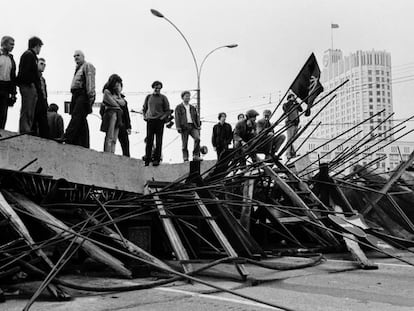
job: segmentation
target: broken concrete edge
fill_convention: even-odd
[[[144,161],[136,159],[66,144],[60,144],[55,141],[28,135],[23,135],[6,140],[0,141],[0,168],[12,170],[19,170],[34,159],[39,159],[26,168],[27,172],[34,172],[42,167],[42,174],[52,176],[56,180],[62,178],[70,182],[86,185],[93,185],[100,188],[112,189],[136,193],[143,193],[145,184],[149,180],[158,180],[172,182],[184,175],[189,173],[190,168],[189,163],[161,163],[159,167],[144,166]],[[201,166],[201,173],[212,167],[216,161],[202,161]],[[18,134],[10,131],[0,130],[1,139]]]

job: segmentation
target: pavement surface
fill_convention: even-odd
[[[46,296],[35,302],[30,310],[77,311],[143,310],[147,311],[204,310],[290,310],[335,311],[339,310],[362,311],[372,310],[403,311],[414,310],[414,267],[394,259],[379,257],[370,259],[379,265],[379,270],[361,270],[345,256],[341,258],[331,258],[319,265],[308,268],[284,271],[278,271],[247,265],[247,269],[251,275],[250,281],[244,282],[207,277],[202,277],[202,279],[213,284],[283,308],[276,308],[227,293],[219,292],[205,285],[177,282],[161,287],[146,290],[118,293],[96,294],[75,293],[73,300],[66,302],[47,301]],[[110,285],[126,285],[149,280],[121,280],[72,276],[64,279],[91,284]],[[30,296],[30,290],[28,297],[16,299],[9,297],[5,303],[0,303],[0,310],[22,311]],[[402,252],[398,255],[414,264],[414,253]],[[220,270],[227,272],[231,269],[224,265],[216,268],[216,275]],[[31,289],[36,288],[36,284],[31,283]]]

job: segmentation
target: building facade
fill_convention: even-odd
[[[347,133],[341,138],[348,138],[352,136],[356,139],[360,139],[368,133],[382,135],[389,134],[389,130],[393,125],[392,117],[393,109],[391,75],[391,54],[385,51],[358,51],[344,57],[342,51],[329,49],[325,53],[323,60],[323,66],[321,74],[321,82],[325,90],[331,90],[345,81],[350,80],[336,92],[336,98],[324,108],[314,122],[322,121],[321,126],[314,132],[314,137],[323,138],[333,138],[353,127],[362,121],[383,110],[385,111]],[[317,105],[315,111],[321,110],[326,100]],[[393,139],[392,134],[387,139]],[[385,122],[380,123],[388,117]]]
[[[365,165],[370,165],[371,168],[376,168],[381,172],[387,172],[392,171],[397,168],[402,161],[406,161],[414,150],[414,143],[407,141],[401,141],[397,143],[387,142],[389,143],[376,144],[375,141],[365,144],[361,144],[358,140],[338,139],[330,140],[323,138],[309,138],[304,143],[304,138],[299,138],[295,145],[302,145],[298,153],[306,158],[305,165],[307,168],[309,165],[308,171],[316,171],[319,163],[324,163],[329,162],[333,171],[344,174],[348,174],[356,164]]]
[[[385,51],[358,51],[345,57],[340,49],[333,50],[329,49],[324,54],[320,81],[324,87],[326,93],[347,80],[350,80],[335,92],[335,98],[328,103],[330,97],[317,104],[313,109],[311,118],[318,114],[308,131],[314,130],[310,138],[303,142],[306,133],[295,142],[295,146],[302,145],[299,151],[301,155],[307,154],[305,162],[307,167],[312,163],[313,169],[317,169],[317,164],[321,162],[330,162],[336,172],[349,173],[355,164],[368,165],[372,164],[380,171],[384,172],[391,171],[397,167],[401,161],[405,161],[414,150],[414,142],[398,140],[408,130],[403,130],[401,126],[394,125],[393,114],[392,80],[391,65],[391,54]],[[341,159],[345,153],[353,154],[351,156]],[[305,119],[301,124],[306,124],[310,119]],[[314,127],[320,122],[321,124],[315,129]]]

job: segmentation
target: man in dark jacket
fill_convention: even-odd
[[[38,99],[41,95],[41,85],[38,69],[38,60],[37,56],[40,52],[43,43],[39,37],[31,37],[28,42],[28,50],[23,53],[20,59],[18,75],[17,76],[17,82],[21,93],[22,101],[19,124],[19,132],[31,132],[35,113],[36,106]]]
[[[160,81],[155,81],[152,83],[153,93],[146,96],[143,108],[143,113],[144,119],[147,123],[146,149],[145,160],[145,166],[148,166],[152,158],[152,152],[154,140],[154,135],[156,139],[156,146],[153,159],[153,166],[157,166],[160,164],[162,151],[162,144],[164,125],[166,120],[170,114],[169,102],[166,96],[160,93],[163,86]]]
[[[226,150],[228,150],[228,146],[231,142],[233,137],[232,129],[231,125],[225,122],[226,120],[226,113],[222,112],[218,115],[219,122],[215,125],[214,124],[212,135],[212,144],[214,148],[217,153],[217,159],[219,160],[222,153]]]
[[[263,118],[257,121],[257,132],[258,134],[263,130],[271,127],[270,118],[272,114],[273,113],[269,110],[267,109],[263,111]]]
[[[44,58],[38,58],[38,66],[40,81],[40,88],[41,94],[38,98],[36,105],[34,117],[33,121],[32,132],[37,135],[43,138],[49,138],[49,132],[47,114],[48,109],[47,92],[47,87],[45,78],[42,76],[46,66],[46,62]]]
[[[184,101],[175,108],[175,114],[176,126],[177,130],[181,135],[182,141],[182,145],[183,159],[185,163],[189,160],[188,145],[188,140],[189,134],[194,140],[193,161],[202,161],[202,158],[200,156],[200,121],[198,113],[196,108],[189,103],[192,94],[188,91],[183,91],[180,96]]]
[[[51,103],[49,107],[47,113],[47,117],[49,132],[49,138],[51,139],[55,139],[60,138],[63,136],[64,132],[64,124],[62,116],[59,114],[57,112],[59,108],[55,103]]]
[[[252,138],[259,134],[256,127],[256,117],[260,114],[255,110],[251,109],[246,112],[247,119],[238,122],[235,128],[234,133],[235,148],[246,145]],[[264,153],[267,159],[271,159],[283,143],[285,139],[285,135],[281,134],[276,136],[271,131],[265,135],[262,134],[261,140],[257,142],[257,147],[255,151],[260,153]]]
[[[14,39],[9,36],[5,36],[1,39],[0,62],[0,129],[4,129],[7,119],[8,107],[13,106],[16,101],[16,65],[13,56],[10,52],[14,49]]]

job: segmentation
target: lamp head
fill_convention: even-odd
[[[227,48],[233,48],[238,47],[238,44],[229,44],[231,45],[226,45]]]
[[[152,9],[150,10],[153,15],[157,17],[164,18],[164,15],[158,11],[154,9]]]

